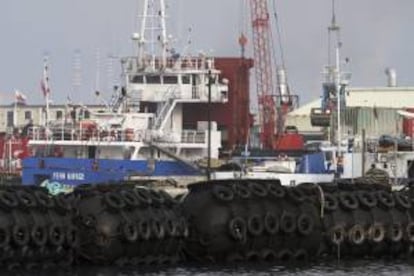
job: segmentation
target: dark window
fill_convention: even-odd
[[[155,75],[151,76],[146,76],[146,83],[149,84],[160,84],[161,82],[160,76],[158,75]]]
[[[32,115],[31,111],[25,111],[25,119],[28,120],[32,119]]]
[[[130,76],[130,82],[135,83],[143,83],[143,76],[141,75],[133,75],[135,76]]]
[[[190,76],[186,75],[183,75],[182,78],[182,84],[190,84]]]
[[[84,117],[85,119],[89,119],[90,117],[90,111],[89,110],[85,110],[84,113]]]
[[[8,111],[7,114],[7,127],[12,127],[14,123],[14,112],[12,111]]]
[[[164,76],[163,79],[164,84],[177,84],[178,82],[177,76]]]
[[[63,112],[61,110],[57,110],[59,111],[56,111],[56,119],[62,119],[63,117]]]

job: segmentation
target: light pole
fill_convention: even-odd
[[[207,150],[208,151],[207,156],[207,180],[209,181],[211,178],[210,172],[211,170],[211,93],[212,77],[211,70],[209,70],[208,73],[208,98],[207,115],[208,125]]]

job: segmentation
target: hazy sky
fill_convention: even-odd
[[[98,88],[104,92],[104,97],[109,97],[108,87],[113,81],[107,79],[119,74],[119,63],[115,60],[112,75],[108,69],[108,55],[118,56],[134,54],[130,37],[138,25],[137,16],[141,0],[1,0],[0,21],[1,44],[0,49],[0,104],[12,103],[14,89],[18,89],[27,95],[29,103],[41,103],[43,99],[39,84],[42,74],[42,60],[45,53],[50,56],[50,75],[51,97],[55,103],[63,103],[69,95],[76,102],[89,103],[94,102],[97,75],[99,79]],[[350,58],[349,70],[353,73],[352,86],[380,86],[386,83],[384,69],[389,66],[397,69],[398,85],[414,86],[414,77],[411,73],[414,66],[414,21],[412,17],[414,0],[337,0],[337,20],[342,27],[342,55]],[[289,83],[293,91],[301,96],[301,104],[320,96],[321,70],[327,61],[327,27],[331,18],[331,0],[269,0],[276,3],[282,32],[282,38]],[[249,39],[251,32],[243,3],[247,0],[167,0],[170,27],[169,32],[176,37],[176,49],[182,49],[188,36],[187,28],[191,27],[191,49],[195,54],[202,50],[217,56],[239,56],[240,51],[237,39],[244,25]],[[81,65],[75,75],[74,64]],[[78,91],[73,83],[81,84]],[[100,58],[97,63],[97,48]]]

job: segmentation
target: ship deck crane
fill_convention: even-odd
[[[298,96],[290,94],[284,67],[282,47],[280,43],[282,65],[278,68],[275,61],[275,47],[273,47],[273,42],[270,16],[268,6],[268,0],[249,0],[249,4],[251,21],[255,73],[258,103],[260,127],[260,140],[261,148],[275,150],[294,150],[303,148],[303,138],[296,133],[286,133],[284,130],[285,126],[285,120],[287,113],[293,109],[298,103]],[[240,36],[239,42],[242,48],[242,53],[247,42],[243,33]],[[280,32],[278,26],[279,43],[280,41]],[[277,25],[277,16],[275,12],[275,19]],[[295,137],[286,137],[293,134]]]

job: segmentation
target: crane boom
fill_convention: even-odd
[[[270,17],[268,10],[267,0],[250,0],[250,7],[253,35],[253,47],[255,66],[254,65],[257,85],[258,103],[260,122],[260,140],[263,148],[273,148],[273,143],[275,132],[276,119],[275,104],[273,97],[274,92],[271,47]]]

